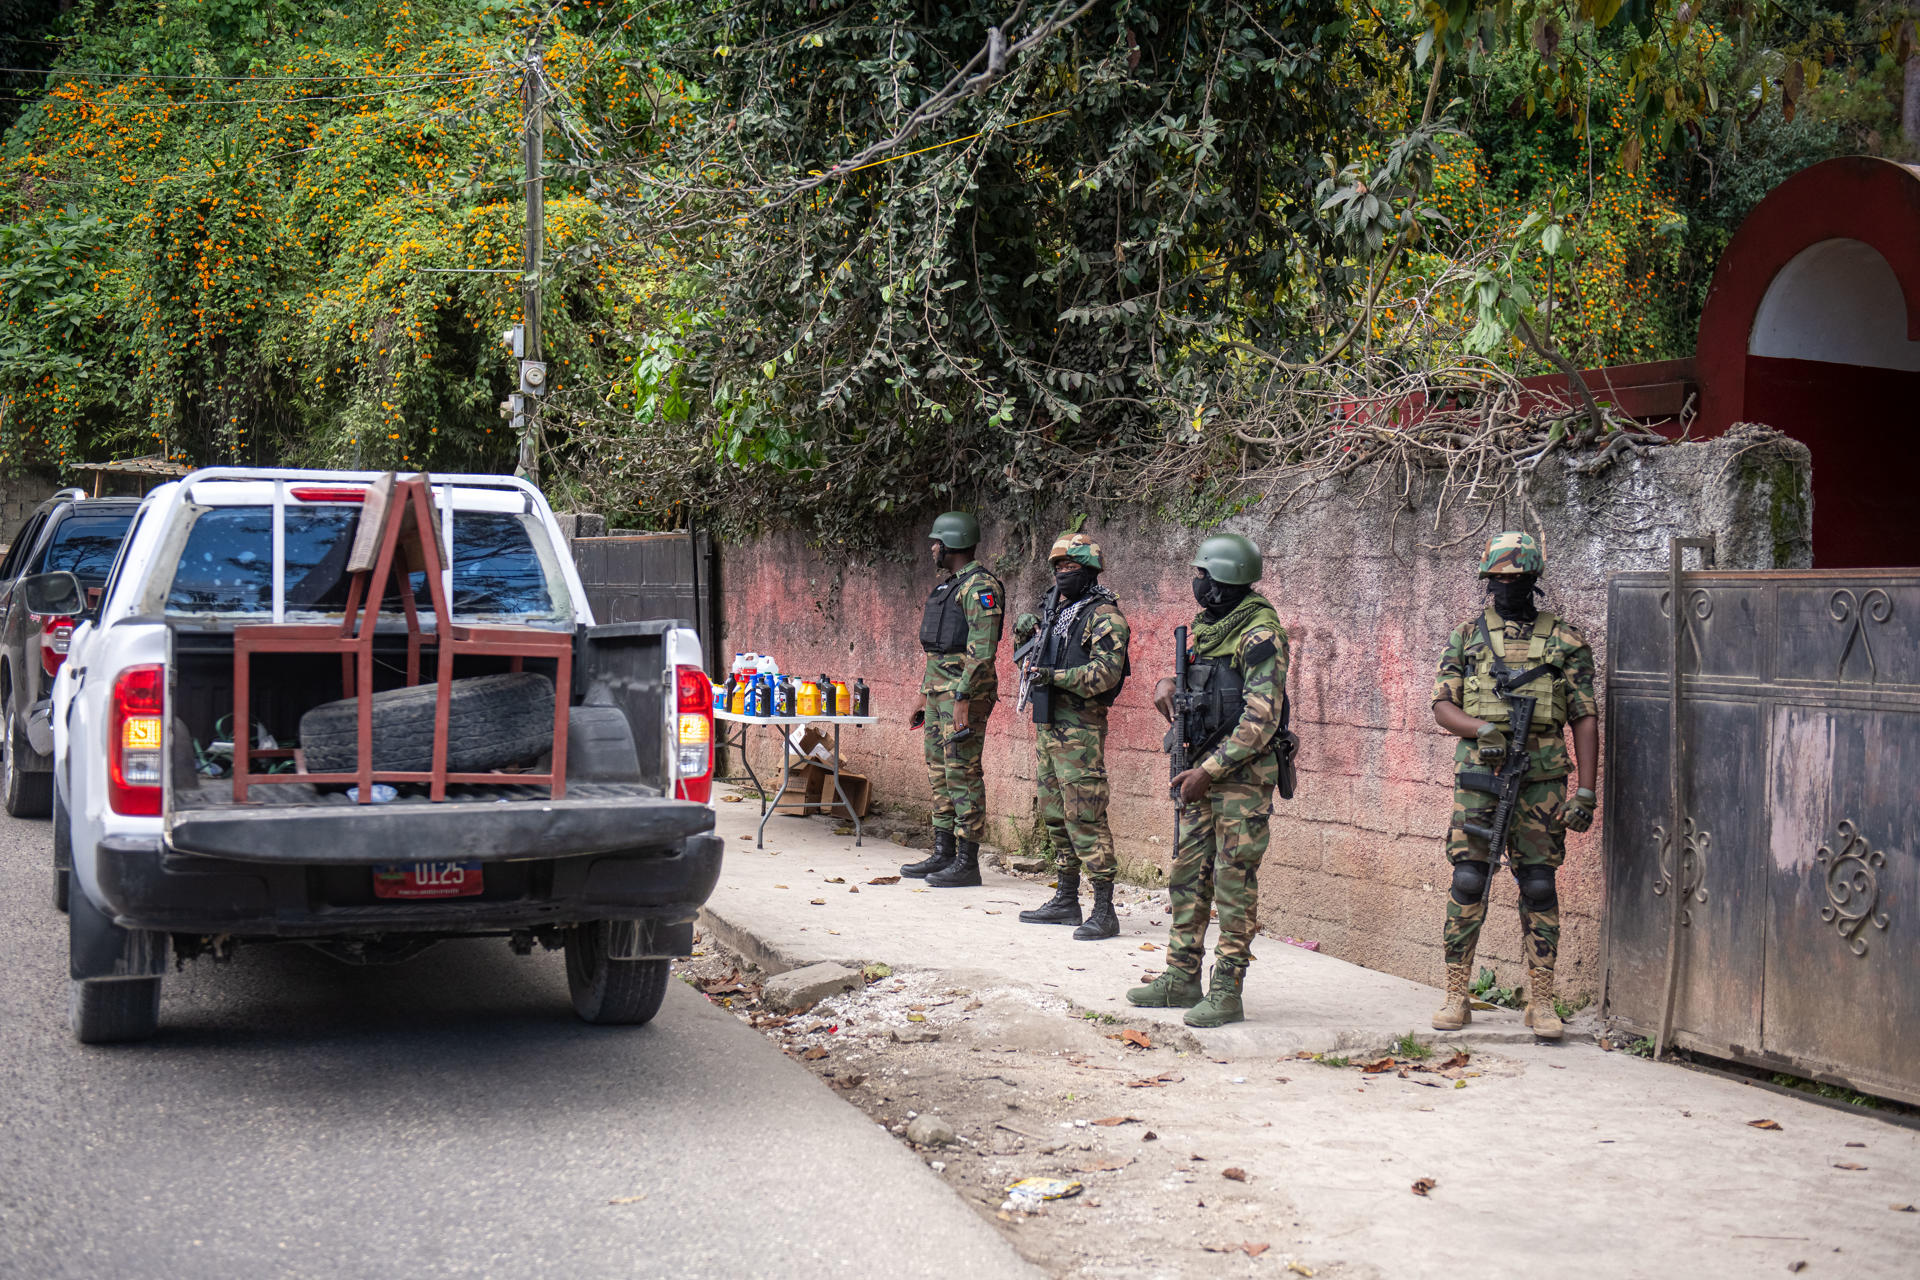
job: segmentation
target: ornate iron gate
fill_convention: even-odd
[[[1920,571],[1623,573],[1610,580],[1605,851],[1607,877],[1602,1009],[1658,1041],[1920,1104],[1920,687]]]

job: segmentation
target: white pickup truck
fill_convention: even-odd
[[[77,628],[54,689],[56,901],[70,912],[71,1029],[85,1043],[143,1039],[158,1027],[161,978],[172,964],[251,942],[302,942],[354,963],[402,960],[441,938],[504,936],[518,953],[563,946],[574,1009],[589,1022],[634,1024],[650,1020],[661,1003],[672,957],[690,953],[693,917],[718,880],[723,843],[711,832],[712,696],[695,631],[679,620],[596,626],[560,529],[540,492],[518,479],[495,476],[432,477],[448,595],[455,623],[536,628],[573,635],[571,689],[551,690],[557,663],[462,655],[454,671],[450,744],[492,750],[526,685],[545,697],[546,736],[531,749],[550,748],[555,693],[569,698],[563,796],[512,779],[454,786],[436,803],[423,785],[374,789],[378,804],[286,772],[236,804],[233,785],[234,628],[272,622],[339,622],[347,600],[347,556],[374,473],[216,468],[158,487],[144,502],[94,613]],[[312,714],[343,696],[339,656],[285,653],[254,656],[250,716],[256,746],[293,747],[306,726],[308,756],[318,749]],[[406,622],[383,615],[374,640],[377,700],[405,693]],[[22,589],[44,605],[75,606],[68,574],[24,579]]]

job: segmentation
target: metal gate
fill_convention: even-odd
[[[1607,887],[1602,1009],[1661,1042],[1920,1104],[1920,659],[1920,571],[1623,573],[1610,580],[1605,847]]]
[[[698,629],[710,674],[720,671],[719,628],[714,608],[717,559],[711,538],[704,532],[687,531],[576,538],[572,544],[575,561],[596,620],[601,623],[647,621],[674,618],[686,620]]]

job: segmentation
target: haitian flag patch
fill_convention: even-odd
[[[997,607],[997,595],[992,589],[981,589],[978,594],[978,600],[981,607],[990,610]]]

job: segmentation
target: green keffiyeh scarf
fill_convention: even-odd
[[[1240,636],[1258,620],[1278,631],[1278,618],[1271,605],[1264,597],[1256,593],[1250,593],[1231,611],[1217,622],[1206,622],[1203,617],[1195,620],[1191,633],[1196,655],[1203,658],[1231,657]]]

